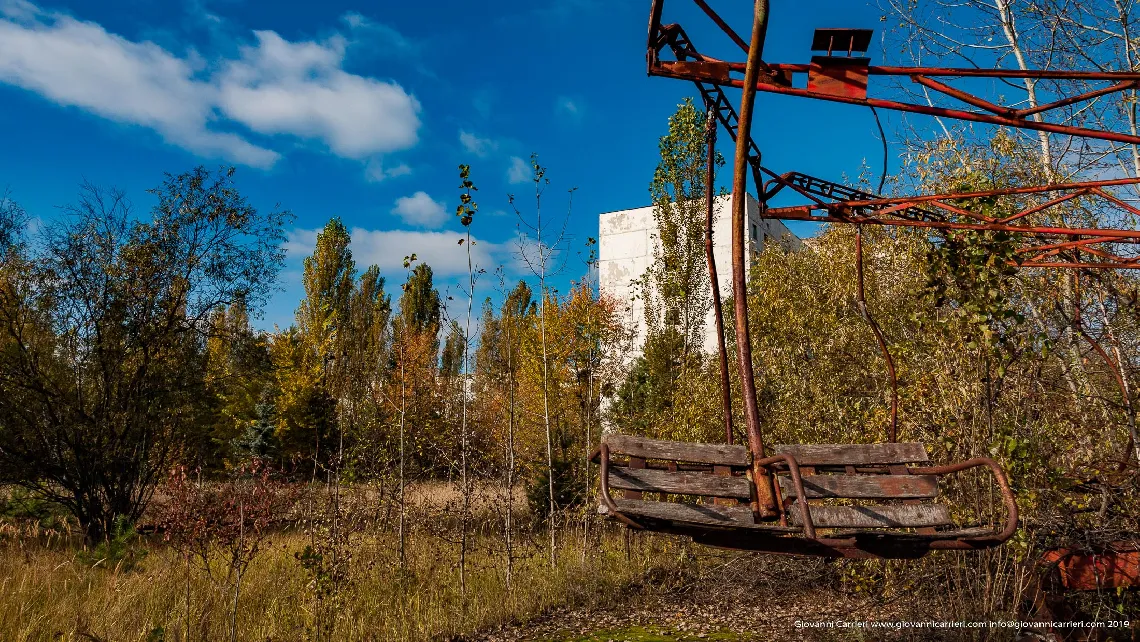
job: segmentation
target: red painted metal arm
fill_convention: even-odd
[[[986,457],[977,457],[958,463],[942,466],[916,467],[908,467],[908,471],[912,474],[921,475],[932,475],[939,476],[962,471],[971,468],[984,466],[990,469],[1000,490],[1007,513],[1007,517],[1004,529],[998,533],[992,536],[965,539],[970,540],[994,540],[998,543],[1006,541],[1016,532],[1018,520],[1018,511],[1016,500],[1004,471],[993,459]]]

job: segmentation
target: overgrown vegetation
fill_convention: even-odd
[[[36,238],[26,238],[27,214],[6,198],[0,201],[0,478],[0,572],[9,595],[0,601],[0,640],[386,640],[446,638],[533,616],[558,605],[600,603],[663,577],[699,578],[710,571],[688,545],[670,537],[631,539],[593,516],[591,452],[605,429],[676,440],[718,442],[723,438],[717,364],[701,347],[709,296],[703,245],[705,116],[686,100],[671,119],[651,186],[659,244],[640,283],[648,331],[636,347],[619,303],[596,292],[594,242],[566,293],[550,285],[575,257],[562,217],[551,216],[548,171],[531,157],[533,200],[509,198],[523,232],[518,253],[530,274],[516,281],[499,265],[495,298],[479,283],[490,267],[474,263],[478,210],[472,167],[459,166],[456,248],[468,261],[457,314],[430,265],[408,253],[396,302],[378,265],[358,270],[345,223],[331,218],[303,263],[304,296],[291,327],[263,333],[252,326],[282,264],[284,212],[258,213],[236,191],[233,169],[167,176],[150,217],[136,217],[124,195],[84,184],[77,204]],[[1013,238],[999,233],[953,232],[939,236],[898,228],[863,229],[868,305],[887,339],[899,373],[899,439],[924,443],[936,463],[990,455],[1010,471],[1023,527],[1005,547],[977,554],[943,553],[916,562],[774,562],[741,556],[730,561],[755,572],[810,578],[815,587],[887,602],[909,596],[940,601],[942,617],[967,621],[1031,615],[1041,551],[1058,545],[1103,543],[1140,532],[1140,454],[1134,413],[1140,346],[1140,281],[1126,274],[1065,275],[1019,266]],[[883,358],[855,300],[855,230],[838,226],[824,229],[802,252],[767,246],[753,261],[748,300],[767,443],[864,443],[884,440],[890,410]],[[948,138],[914,145],[902,182],[919,191],[965,191],[1041,182],[1059,166],[1003,132],[984,145]],[[958,523],[992,518],[1000,503],[986,478],[965,475],[945,492]],[[1135,593],[1075,599],[1080,617],[1129,619],[1140,610]],[[999,218],[1020,208],[1015,197],[958,204]],[[1103,214],[1078,197],[1064,204],[1064,215],[1091,225]],[[626,629],[620,635],[653,635],[646,629]]]

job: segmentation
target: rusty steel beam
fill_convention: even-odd
[[[1103,81],[1140,81],[1140,72],[1114,72],[1051,70],[1018,70],[971,68],[909,67],[885,66],[877,66],[867,65],[869,75],[898,76],[911,76],[917,74],[925,76],[960,77],[974,77],[1008,79],[1100,80]],[[783,72],[806,73],[811,65],[802,63],[769,63],[768,68],[774,71]],[[732,70],[742,69],[742,63],[727,63]]]
[[[761,60],[756,62],[763,73],[750,83],[755,90],[914,113],[1132,144],[1140,144],[1140,136],[1033,120],[1028,117],[1107,95],[1140,87],[1140,73],[1062,70],[1023,70],[851,65],[862,77],[877,76],[900,77],[989,112],[985,113],[868,97],[862,88],[854,96],[792,87],[795,75],[811,73],[813,65],[780,63],[770,64]],[[647,46],[647,69],[649,74],[712,84],[742,88],[745,80],[731,76],[746,72],[747,63],[721,61],[699,54],[679,24],[661,25],[664,0],[653,0]],[[1018,109],[994,104],[966,91],[935,81],[931,77],[1103,81],[1112,85],[1025,109]],[[704,0],[694,0],[695,4],[743,50],[743,41]],[[667,46],[672,52],[676,61],[662,61],[660,55]]]
[[[1130,144],[1140,144],[1140,136],[1032,120],[1013,116],[993,115],[950,108],[874,98],[865,98],[829,93],[815,92],[759,79],[754,87],[758,91],[872,107],[895,111],[924,114],[939,117],[1060,134]],[[712,63],[686,62],[684,69],[676,69],[663,62],[656,68],[654,75],[701,82],[709,82],[742,89],[746,81],[730,78],[723,72],[725,63]]]
[[[777,175],[762,167],[765,173],[774,177],[765,186],[765,197],[769,198],[787,187],[812,202],[806,204],[766,209],[765,216],[786,220],[863,224],[891,225],[948,230],[996,231],[1017,234],[1023,245],[1017,252],[1035,254],[1030,259],[1014,264],[1029,267],[1073,267],[1093,265],[1100,268],[1140,268],[1140,257],[1127,257],[1093,246],[1099,244],[1140,244],[1140,229],[1083,228],[1058,225],[1038,225],[1027,222],[1029,215],[1040,214],[1080,196],[1104,199],[1130,213],[1140,214],[1139,210],[1103,190],[1107,186],[1140,186],[1140,179],[1120,179],[986,190],[954,194],[942,194],[889,198],[876,197],[861,191],[795,172]],[[1006,196],[1046,195],[1058,192],[1069,192],[1000,219],[975,214],[958,205],[961,201]],[[1081,261],[1079,255],[1068,261],[1044,261],[1045,256],[1079,248],[1089,254],[1105,259],[1103,263]],[[829,203],[822,198],[835,199]]]

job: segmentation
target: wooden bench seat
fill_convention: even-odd
[[[756,494],[748,471],[752,460],[744,446],[686,443],[620,435],[607,435],[596,456],[603,466],[601,513],[618,519],[633,527],[692,535],[696,541],[737,545],[745,549],[795,553],[796,544],[773,546],[772,537],[790,537],[804,543],[802,549],[812,554],[891,556],[892,547],[899,547],[899,556],[912,555],[916,547],[972,549],[995,545],[1010,537],[1016,528],[1016,505],[1003,472],[991,459],[978,458],[950,466],[931,467],[923,445],[916,443],[777,445],[774,456],[756,462],[774,477],[781,508],[780,521],[758,520],[751,504]],[[1005,529],[999,532],[987,527],[955,527],[946,505],[934,502],[939,496],[938,477],[976,466],[988,466],[1000,486],[1007,515]],[[794,481],[798,477],[803,498]],[[622,494],[611,496],[611,489]]]
[[[900,499],[934,498],[938,496],[937,479],[931,476],[907,475],[854,475],[803,475],[803,488],[808,499],[836,498],[885,499]],[[796,491],[788,476],[779,476],[781,488],[785,497],[796,498]]]

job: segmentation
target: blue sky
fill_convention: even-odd
[[[576,188],[567,233],[574,257],[597,232],[598,213],[648,204],[648,184],[657,160],[657,142],[678,102],[696,92],[688,82],[646,77],[644,55],[649,0],[562,0],[554,2],[390,2],[265,0],[0,0],[0,184],[35,217],[48,219],[75,197],[80,180],[125,189],[141,212],[151,204],[144,190],[158,185],[164,172],[180,173],[197,165],[236,164],[238,186],[256,208],[282,206],[295,214],[281,286],[258,326],[289,325],[301,295],[300,266],[319,228],[336,215],[354,232],[353,248],[359,269],[376,262],[388,277],[390,291],[398,293],[404,255],[415,252],[434,267],[442,290],[455,283],[467,267],[458,245],[458,163],[471,163],[481,215],[474,223],[477,262],[490,271],[502,263],[512,277],[528,276],[514,255],[519,230],[506,195],[516,193],[523,213],[533,214],[533,186],[527,181],[529,154],[537,152],[552,181],[544,199],[546,217],[565,214],[567,189]],[[882,153],[873,119],[867,109],[761,94],[754,129],[768,166],[781,172],[793,169],[835,179],[858,174],[862,160],[878,168]],[[772,62],[807,62],[814,27],[884,27],[875,5],[849,0],[774,3],[765,58]],[[700,51],[737,60],[743,56],[691,3],[672,0],[665,20],[682,22]],[[750,19],[747,2],[714,3],[739,32],[747,33]],[[577,257],[553,280],[562,290],[585,270]],[[481,281],[478,298],[494,294],[490,275]],[[732,157],[722,134],[721,151]]]

